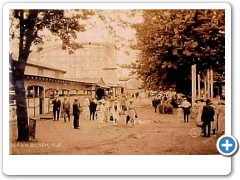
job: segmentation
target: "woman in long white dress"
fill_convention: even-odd
[[[85,119],[89,120],[90,112],[89,105],[90,107],[90,102],[88,98],[89,97],[86,97],[83,103],[83,119]]]
[[[105,126],[104,115],[104,105],[103,105],[101,100],[99,100],[97,106],[96,110],[97,112],[97,119],[99,123],[99,126],[98,127],[100,128],[104,126]]]
[[[226,133],[225,132],[225,106],[223,105],[218,105],[217,111],[218,117],[218,132],[220,132],[222,134]]]
[[[134,126],[135,115],[137,114],[135,106],[133,103],[134,100],[132,98],[129,102],[128,109],[128,114],[130,117],[130,122],[132,122],[132,126]]]
[[[214,101],[212,105],[214,108],[214,112],[215,112],[214,116],[214,120],[211,125],[213,133],[213,135],[215,135],[218,128],[218,115],[217,111],[218,107],[218,101]]]

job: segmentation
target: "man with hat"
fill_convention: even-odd
[[[182,109],[183,107],[184,121],[184,122],[188,123],[189,119],[190,110],[191,106],[192,105],[188,102],[186,97],[185,98],[184,96],[183,101],[181,105]]]
[[[78,98],[75,98],[73,105],[73,117],[74,115],[73,123],[74,129],[78,129],[78,127],[80,126],[79,123],[80,108],[79,110],[80,106],[78,102]]]
[[[206,105],[204,105],[201,117],[201,119],[203,123],[202,127],[203,125],[203,129],[204,135],[203,137],[207,137],[206,134],[206,128],[208,125],[208,137],[210,137],[211,126],[211,122],[214,121],[214,116],[215,112],[213,106],[212,108],[210,99],[207,99],[206,101]]]
[[[92,98],[92,101],[91,99],[89,107],[90,113],[90,121],[93,120],[94,120],[95,116],[96,109],[97,107],[97,103],[95,99],[96,98]]]
[[[59,96],[55,96],[54,100],[52,101],[53,107],[53,117],[54,121],[57,120],[58,122],[59,118],[60,110],[61,106],[61,102],[58,97]]]

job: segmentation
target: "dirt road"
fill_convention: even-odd
[[[62,118],[58,121],[46,120],[37,120],[36,141],[25,143],[19,143],[14,141],[17,137],[16,123],[10,123],[10,154],[43,155],[65,155],[69,154],[90,155],[163,155],[206,155],[219,154],[216,147],[217,139],[219,135],[206,138],[200,136],[195,138],[190,136],[190,130],[196,127],[196,123],[193,120],[188,123],[179,122],[176,111],[171,115],[166,115],[155,113],[148,100],[143,101],[139,101],[139,107],[137,108],[139,120],[133,128],[130,124],[125,125],[125,116],[121,115],[119,125],[115,127],[110,121],[104,128],[98,128],[98,121],[81,120],[81,127],[79,130],[73,129],[72,122],[64,123]]]

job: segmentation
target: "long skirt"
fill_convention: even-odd
[[[105,113],[101,111],[97,111],[97,121],[98,119],[99,123],[103,123],[105,118],[104,114]]]
[[[218,117],[218,131],[221,132],[225,132],[225,114],[224,113],[220,113]]]
[[[83,110],[83,118],[86,119],[90,116],[90,112],[89,107],[84,107]]]

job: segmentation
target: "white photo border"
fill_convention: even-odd
[[[3,172],[8,175],[228,175],[231,171],[231,157],[225,157],[221,155],[132,155],[93,155],[45,155],[9,155],[9,121],[3,121]],[[30,9],[34,8],[41,9],[52,8],[56,9],[60,8],[65,9],[75,9],[79,7],[82,9],[164,9],[225,9],[225,17],[226,21],[225,26],[225,71],[226,76],[225,93],[226,91],[225,110],[226,121],[225,125],[225,135],[231,135],[231,6],[226,3],[8,3],[3,6],[3,88],[3,104],[9,104],[9,67],[8,69],[9,47],[8,31],[9,23],[9,9]],[[8,106],[3,106],[3,117],[8,117]],[[127,167],[123,166],[127,163]],[[71,167],[66,169],[66,166]],[[214,167],[212,163],[214,161]]]

